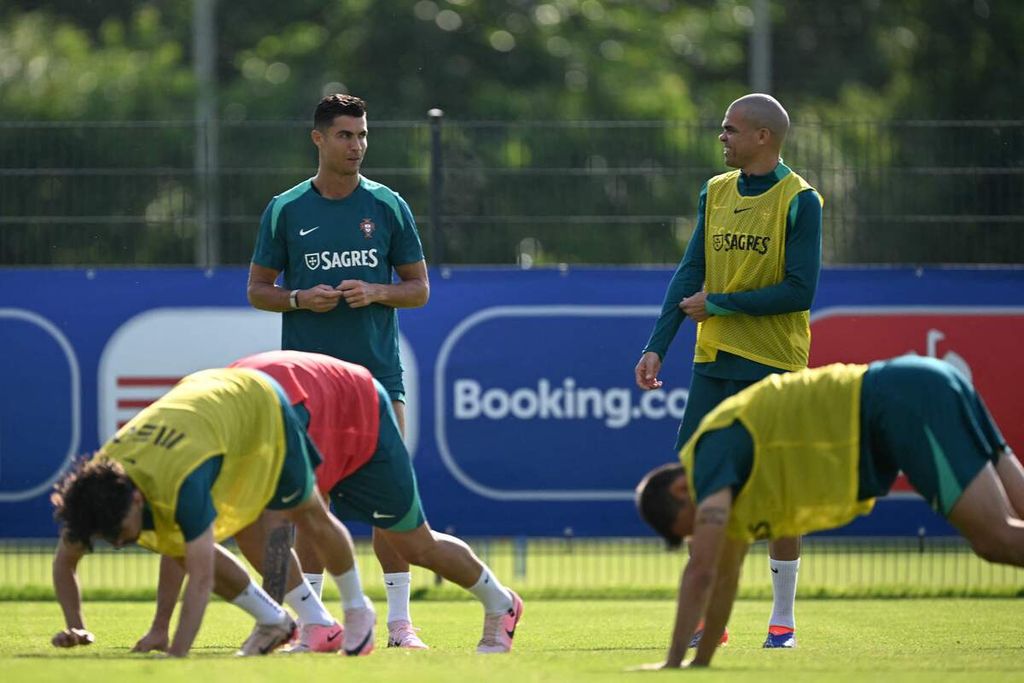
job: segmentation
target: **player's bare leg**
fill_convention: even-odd
[[[289,563],[283,601],[294,611],[298,618],[300,628],[299,639],[288,652],[293,653],[316,652],[335,652],[341,649],[343,629],[326,608],[321,599],[320,591],[313,588],[305,577],[295,552],[290,552]],[[234,537],[239,548],[253,567],[260,568],[264,566],[264,554],[269,528],[267,516],[263,516]]]
[[[431,570],[446,579],[461,586],[474,594],[483,605],[485,613],[483,636],[476,650],[481,653],[509,652],[516,627],[523,613],[523,602],[516,593],[504,587],[464,541],[453,536],[431,530],[425,522],[414,530],[401,532],[397,531],[379,530],[382,536],[411,563]]]
[[[330,574],[338,587],[345,616],[343,641],[344,652],[349,655],[364,655],[372,652],[374,645],[373,635],[376,618],[372,604],[364,594],[354,559],[354,549],[351,537],[346,527],[329,512],[319,492],[314,489],[310,497],[296,507],[275,512],[284,516],[296,525],[298,533],[305,536],[322,564]]]
[[[989,561],[1024,567],[1024,521],[1018,518],[995,468],[987,463],[967,487],[949,514],[949,520],[970,543],[976,554]]]
[[[1024,519],[1024,469],[1014,453],[1007,447],[1001,453],[996,463],[996,470],[1010,503],[1018,518]]]

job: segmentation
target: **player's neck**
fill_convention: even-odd
[[[780,158],[777,154],[770,157],[756,160],[743,166],[741,170],[747,175],[763,176],[769,174],[777,167],[780,162]]]
[[[350,195],[358,187],[360,180],[360,174],[343,175],[327,172],[319,167],[317,173],[312,179],[312,183],[321,196],[327,199],[342,199]]]

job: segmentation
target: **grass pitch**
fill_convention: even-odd
[[[48,643],[63,622],[55,602],[6,602],[0,612],[0,676],[5,682],[112,683],[121,681],[246,683],[347,680],[371,683],[381,681],[438,682],[628,681],[648,678],[702,680],[816,682],[883,680],[929,681],[1024,681],[1024,623],[1020,599],[798,600],[799,648],[791,651],[765,650],[760,647],[770,606],[766,600],[739,600],[730,623],[731,643],[717,654],[712,670],[627,674],[627,667],[663,658],[674,607],[670,600],[529,600],[511,655],[482,657],[473,654],[481,623],[481,612],[476,602],[414,601],[413,614],[431,651],[411,652],[384,649],[384,634],[377,632],[378,651],[369,657],[354,659],[326,655],[272,656],[242,660],[230,656],[249,631],[252,622],[238,610],[217,600],[211,604],[191,658],[181,661],[128,653],[137,638],[148,628],[153,605],[139,602],[87,602],[86,621],[97,636],[95,646],[58,651]]]

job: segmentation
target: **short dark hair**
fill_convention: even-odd
[[[349,116],[357,118],[364,116],[367,112],[367,105],[365,101],[358,97],[346,94],[336,93],[323,97],[318,104],[314,113],[314,128],[323,131],[330,127],[337,116]]]
[[[666,540],[668,548],[677,548],[682,544],[682,538],[673,531],[674,523],[685,504],[672,496],[669,487],[679,476],[685,476],[685,468],[679,463],[670,463],[651,470],[636,487],[636,503],[640,518]]]
[[[69,473],[55,485],[51,500],[55,507],[54,517],[63,527],[65,540],[83,545],[92,551],[92,538],[97,535],[112,542],[120,535],[123,522],[130,508],[134,485],[119,463],[103,457],[81,458],[74,466]]]

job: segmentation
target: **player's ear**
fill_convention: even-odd
[[[323,141],[323,135],[320,130],[314,127],[311,131],[311,139],[314,145],[319,149]]]

